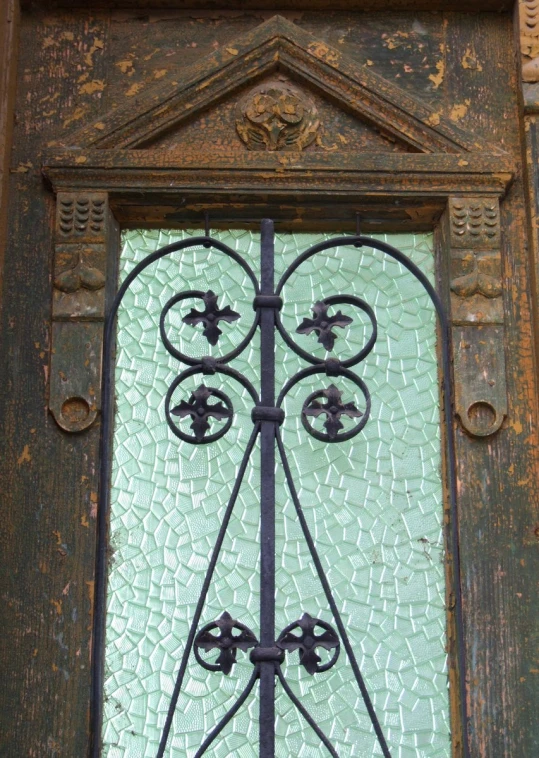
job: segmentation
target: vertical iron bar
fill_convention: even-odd
[[[260,643],[262,647],[273,647],[275,639],[275,428],[272,422],[262,420],[261,425],[261,554],[260,619]],[[275,758],[275,665],[271,660],[260,663],[260,758]],[[275,311],[269,308],[262,308],[260,320],[261,360],[261,406],[273,408],[275,401]],[[272,220],[263,219],[261,223],[261,295],[274,295],[274,225]]]

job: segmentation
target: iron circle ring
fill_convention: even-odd
[[[361,350],[347,359],[341,362],[342,367],[350,367],[356,365],[365,359],[373,349],[377,339],[377,320],[373,309],[367,302],[357,296],[343,294],[345,295],[335,295],[324,298],[321,302],[330,305],[348,304],[356,307],[366,313],[372,325],[372,332],[367,342]],[[277,311],[276,316],[276,324],[279,332],[288,346],[298,355],[308,362],[314,365],[319,365],[325,363],[325,359],[319,358],[300,347],[287,331],[282,323],[281,316]]]
[[[219,629],[219,624],[214,621],[207,624],[200,629],[196,635],[193,645],[193,650],[196,661],[205,669],[212,672],[218,672],[222,671],[221,665],[212,663],[203,659],[199,652],[199,647],[198,640],[202,635],[215,629]],[[247,626],[238,621],[235,621],[233,628],[252,634]],[[216,649],[219,649],[219,645],[216,643]],[[234,641],[233,636],[231,641]]]
[[[322,673],[333,667],[338,659],[340,652],[340,642],[337,642],[334,652],[330,660],[326,664],[317,665],[316,673]],[[277,647],[287,633],[288,634],[297,628],[301,628],[299,622],[296,621],[286,627],[280,634],[276,642]],[[316,626],[319,626],[325,630],[337,636],[334,629],[329,623],[317,618],[316,622]]]
[[[232,425],[234,409],[230,398],[223,392],[215,388],[211,388],[211,395],[223,401],[230,413],[224,425],[219,431],[199,439],[193,435],[189,435],[181,431],[172,418],[171,414],[170,405],[172,396],[175,390],[186,377],[184,372],[175,379],[169,388],[165,400],[165,413],[168,425],[174,434],[183,441],[193,444],[208,444],[216,441],[220,439],[228,432]]]
[[[318,398],[323,396],[323,390],[316,390],[307,397],[303,404],[301,414],[301,419],[303,426],[308,433],[316,439],[323,442],[332,443],[343,442],[351,439],[361,432],[365,426],[369,418],[371,409],[371,397],[367,386],[363,380],[352,372],[348,370],[340,370],[339,375],[349,378],[361,391],[365,399],[365,410],[359,422],[351,429],[345,432],[337,433],[334,438],[325,433],[317,431],[308,421],[304,411],[309,403]]]
[[[165,399],[165,413],[168,425],[174,434],[183,441],[193,444],[208,444],[222,438],[229,431],[233,418],[233,414],[229,417],[225,425],[217,432],[206,437],[201,440],[196,439],[193,435],[188,435],[181,431],[171,417],[170,406],[173,394],[177,387],[186,379],[197,374],[204,374],[204,366],[200,363],[185,370],[174,379],[167,392]],[[217,364],[215,367],[215,373],[220,373],[229,376],[234,379],[247,390],[256,405],[259,404],[259,399],[256,391],[251,382],[235,369],[224,365]],[[220,398],[226,405],[229,410],[234,411],[231,400],[222,392],[215,388],[210,388],[213,395]]]
[[[210,622],[200,629],[195,638],[193,646],[193,652],[198,663],[205,669],[212,672],[220,672],[222,667],[218,664],[214,664],[203,659],[199,652],[197,641],[200,636],[215,629],[219,629],[216,622]]]

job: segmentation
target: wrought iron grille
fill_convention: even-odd
[[[275,756],[275,688],[276,680],[332,757],[338,755],[331,742],[291,688],[281,668],[286,656],[298,651],[300,665],[313,677],[334,667],[343,647],[384,757],[391,754],[303,510],[279,429],[285,418],[283,403],[293,387],[309,376],[320,377],[320,387],[305,397],[300,418],[305,432],[325,444],[338,444],[357,436],[369,421],[371,402],[369,387],[356,370],[376,345],[378,325],[374,311],[366,301],[354,295],[332,295],[312,304],[312,316],[305,317],[295,332],[314,338],[331,354],[340,331],[353,328],[353,319],[335,308],[345,304],[361,311],[370,323],[370,335],[359,351],[343,361],[336,357],[321,358],[301,348],[283,324],[280,314],[284,286],[301,264],[316,255],[343,245],[368,246],[398,261],[424,286],[439,316],[443,379],[443,402],[446,418],[450,418],[449,328],[441,301],[427,277],[406,255],[386,243],[359,235],[334,238],[315,245],[301,253],[275,284],[273,221],[261,221],[261,277],[259,282],[248,262],[233,249],[208,234],[162,247],[139,263],[125,279],[109,311],[105,331],[101,473],[102,490],[99,516],[92,708],[94,758],[99,755],[103,697],[103,657],[110,466],[110,445],[113,397],[112,375],[116,313],[127,290],[147,266],[171,253],[202,245],[213,248],[236,262],[251,282],[255,292],[253,324],[236,347],[225,355],[194,358],[176,348],[168,336],[167,320],[170,310],[185,300],[200,299],[201,306],[183,314],[182,323],[201,329],[209,345],[218,346],[223,322],[232,325],[241,317],[226,302],[226,293],[192,290],[174,294],[161,311],[159,326],[161,339],[169,354],[186,366],[170,385],[165,400],[165,418],[174,435],[186,444],[203,445],[217,441],[231,429],[234,417],[233,403],[227,393],[205,384],[205,377],[221,374],[242,385],[252,400],[252,432],[239,466],[236,481],[224,514],[185,644],[156,758],[164,756],[190,656],[208,671],[224,677],[231,672],[239,655],[248,655],[254,669],[246,687],[212,731],[206,736],[195,757],[202,756],[246,701],[257,682],[260,694],[259,753],[262,758]],[[221,616],[204,625],[200,624],[208,591],[250,457],[260,438],[260,640],[246,625],[223,609]],[[281,630],[275,630],[275,549],[276,463],[282,466],[293,505],[335,625],[306,612]],[[275,333],[307,364],[281,387],[275,387]],[[459,576],[452,424],[444,424],[451,508],[451,537],[455,577]],[[261,350],[260,391],[230,363],[246,349],[259,329]],[[174,399],[176,391],[192,376],[201,376],[199,387],[178,403]],[[459,640],[462,645],[462,612],[458,580],[454,587]],[[357,397],[349,398],[338,385],[342,377],[357,387]],[[465,682],[463,656],[458,658],[461,688]]]

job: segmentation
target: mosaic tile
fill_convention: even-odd
[[[371,417],[362,432],[350,442],[329,445],[306,435],[299,417],[304,398],[328,380],[323,376],[310,377],[293,388],[285,402],[283,437],[302,505],[394,758],[448,758],[450,751],[446,660],[439,419],[434,309],[421,285],[398,264],[373,249],[346,247],[331,250],[304,263],[285,286],[282,321],[299,345],[322,359],[326,353],[314,336],[294,334],[317,300],[342,292],[363,298],[375,309],[380,335],[372,353],[356,369],[372,394]],[[171,296],[183,290],[214,290],[241,317],[237,322],[220,324],[223,333],[215,348],[208,345],[201,328],[182,324],[181,317],[201,301],[185,300],[167,314],[167,332],[176,348],[195,356],[231,351],[247,333],[252,322],[252,285],[242,269],[219,252],[200,247],[153,263],[129,289],[119,310],[111,527],[112,560],[108,582],[105,703],[103,755],[107,758],[154,758],[187,633],[215,539],[251,429],[251,400],[240,386],[219,376],[203,378],[206,384],[228,391],[235,409],[234,423],[228,434],[212,445],[193,447],[174,437],[164,418],[164,397],[180,368],[159,337],[159,313]],[[258,634],[259,576],[259,461],[256,447],[224,542],[201,622],[213,621],[225,609]],[[283,665],[289,684],[343,757],[382,755],[343,649],[335,667],[312,678],[298,663],[296,652]],[[334,625],[284,482],[282,467],[277,466],[277,631],[307,612]],[[230,676],[207,672],[191,658],[177,708],[166,755],[190,758],[246,685],[253,667],[241,651]],[[278,686],[276,756],[317,758],[328,753]],[[257,689],[206,754],[217,758],[258,756]],[[121,259],[121,279],[151,251],[199,232],[126,231]],[[432,280],[434,266],[431,234],[380,236],[410,256]],[[361,349],[369,334],[369,320],[350,305],[337,306],[354,320],[352,328],[336,329],[338,354],[342,359]],[[279,276],[300,251],[330,236],[322,234],[277,234],[276,265]],[[240,252],[258,272],[259,235],[243,230],[217,233],[219,239]],[[276,349],[278,387],[305,364],[278,337]],[[258,386],[259,349],[258,336],[233,365]],[[349,379],[337,379],[346,399],[362,399]],[[195,377],[175,392],[174,400],[186,399],[202,377]]]

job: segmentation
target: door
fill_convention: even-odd
[[[119,0],[111,10],[59,2],[23,3],[20,15],[0,18],[3,40],[20,36],[19,57],[10,56],[13,85],[5,97],[1,80],[2,113],[15,113],[9,171],[3,172],[0,229],[3,248],[1,379],[3,542],[2,582],[4,623],[0,656],[6,674],[2,697],[1,753],[34,756],[86,756],[92,747],[91,714],[101,689],[95,675],[94,638],[96,562],[101,479],[100,436],[104,425],[101,378],[104,320],[116,293],[123,232],[197,229],[208,210],[214,235],[241,229],[254,233],[261,218],[274,218],[278,235],[353,234],[358,212],[364,236],[432,234],[436,261],[434,284],[450,321],[453,401],[450,426],[455,434],[455,459],[442,456],[442,486],[455,477],[460,571],[454,577],[455,555],[448,555],[445,588],[461,587],[462,635],[457,635],[456,596],[447,599],[449,661],[464,661],[465,679],[449,664],[451,714],[463,714],[451,726],[452,754],[480,756],[532,756],[537,752],[536,709],[537,400],[534,233],[528,195],[534,189],[523,168],[525,124],[536,117],[522,109],[511,3],[483,0],[472,9],[457,0],[442,9],[414,0],[404,12],[396,0],[381,11],[368,2],[298,3],[279,15],[254,3],[198,3],[195,10]],[[347,516],[377,489],[365,493],[361,477],[339,487],[350,458],[339,445],[312,438],[301,422],[304,384],[299,383],[281,428],[296,485],[332,588],[343,601],[343,616],[359,649],[367,626],[382,623],[359,603],[344,608],[345,583],[371,589],[365,566],[338,573],[358,544],[360,527]],[[275,492],[286,511],[277,522],[277,585],[289,593],[276,598],[276,636],[307,612],[340,634],[340,658],[329,671],[311,675],[298,662],[298,652],[286,652],[291,691],[304,698],[319,727],[345,751],[372,735],[370,720],[352,724],[348,695],[335,720],[327,718],[328,680],[348,669],[340,631],[323,602],[316,576],[304,591],[311,566],[279,465]],[[424,723],[426,700],[395,705],[396,680],[368,669],[369,647],[358,661],[385,738],[392,750],[408,729],[417,736],[414,707]],[[321,744],[278,683],[277,710],[288,725],[276,742],[319,752]],[[320,284],[314,271],[294,295],[303,311],[283,305],[282,319],[298,344],[324,352],[316,334],[296,334],[304,319],[316,321],[306,290]],[[214,750],[255,751],[257,722],[258,682],[236,718],[242,725]],[[228,585],[222,601],[208,607],[197,630],[218,620],[226,608],[260,640],[259,617],[241,618],[240,589]],[[407,526],[415,555],[433,578],[440,569],[435,529]],[[227,693],[236,672],[252,671],[249,650],[238,652],[230,675],[206,672],[190,660],[201,687]],[[227,302],[217,280],[198,285],[245,318],[219,324],[223,340],[241,332],[252,308]],[[375,347],[358,369],[371,395],[371,414],[360,435],[342,443],[352,450],[374,432],[375,389],[370,376]],[[406,474],[412,446],[405,439],[376,464]],[[252,577],[257,542],[245,540],[230,576]],[[349,326],[369,329],[368,313],[344,303],[335,307],[355,322],[333,330],[344,347]],[[369,576],[382,594],[392,586],[368,540]],[[166,321],[201,340],[203,326],[180,323],[185,314],[178,303]],[[353,473],[374,475],[374,456],[359,450]],[[234,418],[252,430],[248,400],[238,396]],[[167,717],[172,674],[168,671],[156,722]],[[295,356],[276,366],[276,387],[301,359]],[[352,403],[366,416],[362,387],[347,385]],[[407,403],[412,408],[428,390],[419,380]],[[254,236],[246,249],[238,236],[238,251],[256,261]],[[304,419],[322,434],[325,412]],[[171,433],[176,464],[187,444]],[[215,445],[220,451],[238,433],[234,425]],[[172,415],[179,429],[191,434],[189,418]],[[182,739],[177,708],[170,739]],[[171,409],[191,400],[177,389]],[[317,517],[338,536],[330,543]],[[194,462],[212,446],[194,446]],[[447,711],[440,701],[435,711],[445,725]],[[231,488],[233,470],[217,471]],[[406,252],[413,247],[406,237],[394,245]],[[404,585],[402,603],[419,589]],[[357,291],[377,312],[383,305]],[[370,281],[367,266],[353,284]],[[341,557],[330,553],[342,534]],[[441,490],[444,509],[451,501],[449,489]],[[317,480],[325,465],[335,478]],[[207,718],[195,741],[215,723]],[[338,499],[340,522],[328,504]],[[168,668],[177,672],[176,645]],[[139,721],[131,736],[138,751]],[[214,716],[219,719],[225,706],[219,699]],[[287,553],[292,537],[301,551]],[[366,715],[362,698],[354,714]],[[399,751],[424,749],[402,743]],[[193,477],[204,489],[208,476]],[[218,653],[201,652],[214,664]],[[200,312],[201,300],[187,304]]]

